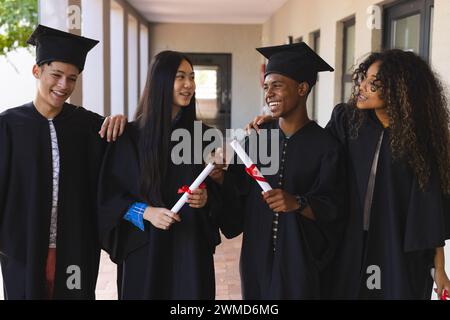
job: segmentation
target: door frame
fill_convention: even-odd
[[[220,113],[228,114],[227,121],[225,124],[225,128],[231,128],[231,80],[232,54],[228,53],[185,53],[194,65],[211,66],[217,66],[222,70],[218,73],[220,74],[220,79],[218,79],[218,101]]]

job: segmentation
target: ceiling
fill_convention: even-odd
[[[267,21],[287,0],[128,0],[129,3],[151,22],[180,23],[207,23],[230,24],[261,24]]]

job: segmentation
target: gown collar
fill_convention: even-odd
[[[61,120],[67,117],[74,108],[73,106],[67,103],[63,103],[62,110],[51,120],[54,121],[52,122]],[[37,119],[48,121],[50,119],[48,119],[41,114],[37,109],[34,104],[34,102],[32,102],[27,105],[32,111],[34,115]]]
[[[389,127],[384,127],[384,126],[380,120],[378,118],[374,110],[368,110],[368,118],[376,128],[381,130],[384,131],[385,131],[389,129]]]
[[[308,121],[303,127],[300,128],[292,134],[288,136],[289,135],[286,135],[280,127],[278,121],[274,121],[274,127],[275,129],[279,129],[280,134],[280,138],[285,139],[291,139],[297,136],[302,134],[308,130],[310,130],[308,129],[314,125],[312,124],[316,124],[316,122],[312,120]]]

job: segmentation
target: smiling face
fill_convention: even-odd
[[[173,97],[173,104],[176,109],[188,106],[195,92],[196,87],[195,80],[194,72],[191,66],[187,60],[183,60],[178,68],[175,78],[174,84]]]
[[[306,99],[308,88],[306,83],[299,84],[294,80],[280,74],[273,73],[266,75],[264,84],[265,100],[274,118],[286,118],[293,110],[297,108],[303,99]]]
[[[33,74],[38,81],[38,86],[37,99],[38,103],[43,104],[50,109],[61,109],[64,103],[70,96],[75,88],[76,82],[79,75],[79,71],[77,67],[71,64],[56,61],[47,65],[47,64],[40,66],[35,65],[33,68]]]
[[[357,109],[381,109],[385,108],[385,103],[381,96],[381,90],[379,81],[377,81],[377,76],[381,63],[380,61],[376,61],[369,67],[366,73],[360,81],[357,99]]]

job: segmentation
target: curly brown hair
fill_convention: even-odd
[[[405,160],[412,169],[417,178],[421,189],[425,190],[429,182],[432,168],[438,168],[443,193],[450,194],[450,150],[449,111],[442,83],[424,60],[414,53],[395,49],[372,54],[362,62],[353,74],[353,89],[348,108],[350,137],[356,138],[359,129],[367,117],[367,112],[356,107],[357,96],[361,79],[366,76],[367,71],[374,62],[381,62],[372,91],[380,90],[380,96],[385,102],[387,113],[389,117],[390,137],[390,146],[394,160],[399,159]]]

